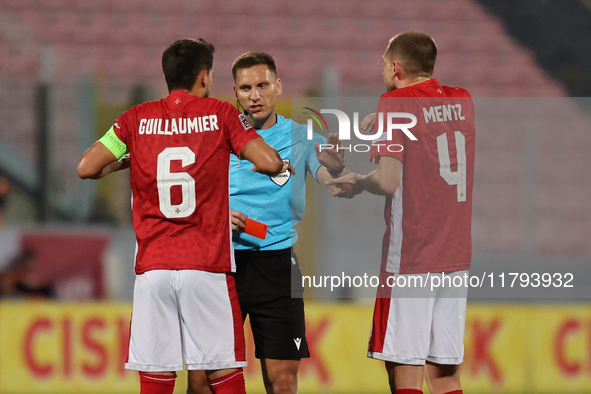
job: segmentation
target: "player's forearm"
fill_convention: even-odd
[[[99,141],[97,141],[83,154],[77,168],[77,173],[81,179],[98,179],[111,172],[114,168],[109,166],[117,163],[117,158],[104,144]],[[119,169],[123,164],[114,166]]]
[[[346,168],[342,171],[336,176],[334,176],[330,175],[330,174],[325,166],[321,166],[318,170],[316,176],[318,182],[326,188],[330,188],[330,186],[326,185],[326,182],[332,179],[340,177],[345,175],[349,173],[350,171]]]
[[[275,176],[281,172],[283,168],[283,162],[280,156],[275,149],[271,147],[261,138],[255,138],[246,144],[242,150],[240,157],[245,159],[254,164],[258,172],[271,176]]]
[[[99,173],[94,175],[89,178],[91,179],[100,179],[111,173],[124,169],[129,167],[129,161],[118,161],[120,162],[116,162],[109,164],[102,169]]]
[[[106,174],[102,174],[107,166],[103,167],[98,165],[91,160],[83,156],[80,162],[77,167],[77,173],[81,179],[98,179],[102,178]]]
[[[253,162],[258,170],[257,171],[261,173],[269,176],[273,176],[277,175],[282,172],[284,163],[283,161],[277,152],[274,154],[268,155],[264,158],[265,159],[261,158],[258,163]]]
[[[372,194],[384,196],[394,194],[399,185],[396,181],[389,179],[383,178],[378,170],[377,170],[365,176],[361,176],[358,181],[363,189],[367,191]]]

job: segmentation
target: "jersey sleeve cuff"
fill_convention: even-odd
[[[103,137],[99,141],[118,159],[116,160],[121,160],[129,151],[127,147],[117,136],[114,131],[114,127],[112,126]]]
[[[260,135],[253,130],[253,132],[256,134],[248,137],[253,137],[243,141],[245,142],[240,146],[238,147],[239,149],[239,151],[234,153],[238,158],[242,158],[242,152],[247,145],[252,141],[258,138],[262,138]]]
[[[317,162],[313,164],[310,169],[310,173],[317,182],[318,180],[317,174],[318,170],[323,166],[320,163]]]

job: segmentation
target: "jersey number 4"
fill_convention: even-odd
[[[196,210],[196,200],[195,179],[185,172],[170,172],[171,166],[171,161],[179,159],[182,163],[182,167],[195,163],[195,154],[187,147],[170,147],[165,149],[158,155],[157,170],[157,183],[159,199],[159,208],[166,218],[182,218],[190,216]],[[182,200],[181,204],[172,204],[171,190],[172,186],[181,186]]]
[[[446,181],[448,185],[456,185],[457,191],[457,202],[466,202],[466,149],[465,136],[459,131],[454,132],[455,137],[457,161],[457,170],[454,172],[451,171],[451,163],[448,142],[446,133],[442,134],[437,137],[437,144],[440,168],[440,176]]]

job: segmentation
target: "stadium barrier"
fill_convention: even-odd
[[[131,306],[127,303],[72,303],[4,301],[0,303],[0,393],[13,394],[53,393],[138,393],[139,385],[136,373],[122,369],[127,350]],[[591,305],[545,304],[470,304],[466,328],[466,355],[462,370],[463,387],[468,393],[553,393],[560,392],[591,393]],[[382,393],[388,391],[383,363],[365,357],[372,313],[372,305],[307,303],[307,335],[313,357],[302,362],[300,372],[299,391],[307,393]],[[245,371],[248,393],[263,393],[263,387],[259,365],[253,354],[252,337],[247,329],[248,365]],[[180,373],[175,393],[185,393],[186,375]]]

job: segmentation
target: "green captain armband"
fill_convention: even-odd
[[[114,131],[113,125],[99,141],[106,146],[109,151],[114,154],[119,162],[129,151],[127,147],[117,136]]]

